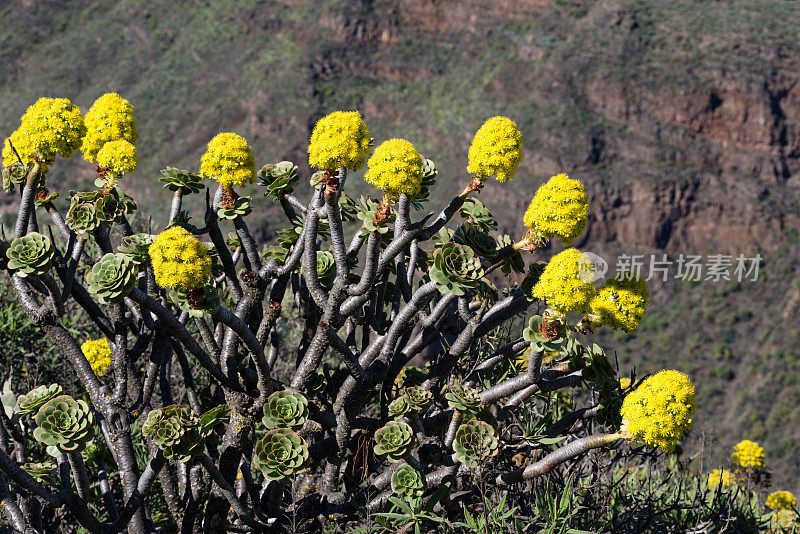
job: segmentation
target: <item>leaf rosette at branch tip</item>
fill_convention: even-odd
[[[443,244],[441,248],[434,251],[433,264],[430,269],[429,273],[437,288],[442,294],[451,293],[460,296],[465,294],[467,290],[476,288],[484,274],[484,270],[480,260],[470,247],[450,242]]]
[[[43,462],[34,462],[26,463],[21,467],[38,482],[50,484],[56,484],[58,479],[56,469],[56,463],[49,461]]]
[[[398,389],[406,387],[421,386],[425,380],[426,376],[426,371],[414,366],[406,366],[401,369],[394,381],[394,385]]]
[[[171,405],[153,410],[148,415],[142,427],[142,433],[146,439],[150,439],[163,450],[165,457],[174,461],[185,462],[202,454],[206,440],[213,432],[215,426],[228,420],[229,409],[225,404],[212,409],[198,417],[191,409],[178,405]]]
[[[421,412],[425,411],[430,406],[433,401],[433,394],[429,391],[419,386],[407,387],[404,393],[408,403],[409,407],[413,410]]]
[[[389,403],[388,408],[388,413],[390,417],[397,419],[402,417],[411,410],[407,397],[405,395],[401,395]]]
[[[354,199],[343,193],[339,197],[338,203],[340,210],[340,216],[343,222],[352,222],[358,220],[358,207]]]
[[[405,500],[422,497],[427,487],[427,483],[424,474],[407,464],[401,464],[391,477],[391,485],[392,491]]]
[[[262,439],[256,442],[253,452],[252,461],[252,466],[261,471],[267,480],[273,480],[281,482],[289,482],[300,472],[308,466],[309,460],[309,451],[306,441],[290,428],[275,428],[268,431]]]
[[[52,398],[42,405],[36,414],[34,420],[37,426],[34,430],[34,439],[46,445],[48,454],[56,457],[63,453],[72,452],[80,452],[95,434],[93,411],[84,400],[76,400],[67,395],[60,395]]]
[[[458,384],[454,384],[449,386],[445,396],[449,406],[462,412],[477,412],[481,407],[483,401],[479,392],[475,389]]]
[[[470,224],[474,225],[484,232],[488,232],[497,229],[498,225],[497,221],[486,206],[480,200],[470,197],[465,200],[459,211],[460,216],[466,220]]]
[[[199,318],[204,316],[216,308],[220,303],[219,293],[212,283],[200,288],[194,288],[189,290],[179,289],[170,289],[168,293],[169,299],[174,303],[182,310],[187,312],[190,316]]]
[[[39,386],[25,394],[20,396],[17,400],[17,411],[21,414],[35,413],[46,403],[53,398],[62,394],[62,387],[57,384],[52,384],[48,386],[43,385]]]
[[[381,234],[386,234],[390,230],[389,226],[393,224],[396,216],[389,206],[386,206],[378,200],[371,197],[366,197],[362,195],[359,200],[359,205],[357,211],[357,218],[362,220],[364,228],[367,234],[376,231]]]
[[[490,424],[476,419],[464,424],[460,425],[455,434],[455,438],[453,442],[453,448],[459,461],[468,467],[474,468],[481,464],[490,458],[496,456],[499,451],[499,442],[497,438],[495,430]]]
[[[2,168],[2,182],[4,191],[9,192],[13,191],[15,185],[17,185],[25,183],[29,172],[33,166],[15,161],[9,165]]]
[[[376,455],[386,455],[387,459],[392,463],[398,462],[409,455],[415,444],[414,434],[411,426],[404,422],[400,421],[390,421],[376,431],[374,436],[375,442],[374,451]]]
[[[316,269],[320,284],[324,287],[329,287],[332,285],[336,275],[336,268],[333,254],[329,251],[317,251],[316,258]],[[306,271],[303,265],[300,270],[301,274]]]
[[[279,161],[281,162],[266,165],[259,170],[257,174],[258,184],[267,188],[263,196],[271,196],[275,199],[279,199],[286,195],[293,193],[295,184],[299,179],[298,167],[293,162],[287,161]]]
[[[302,428],[309,416],[308,402],[305,396],[297,392],[289,390],[281,390],[273,393],[269,396],[264,407],[264,416],[262,421],[267,428],[289,428],[293,430],[298,431]]]
[[[86,276],[89,290],[99,302],[104,304],[121,302],[131,291],[137,282],[138,267],[128,254],[120,253],[108,253],[103,256],[92,268]]]
[[[497,253],[497,244],[495,240],[486,233],[469,223],[465,223],[458,228],[454,233],[452,237],[453,242],[470,247],[479,257],[490,259]]]
[[[531,343],[532,349],[538,352],[558,351],[566,339],[566,334],[564,326],[562,322],[554,320],[549,320],[540,315],[534,315],[529,318],[527,327],[523,329],[523,339]]]
[[[220,204],[217,214],[220,219],[232,220],[238,217],[244,217],[250,214],[252,211],[250,204],[250,196],[241,196],[236,198],[232,205],[226,205]]]
[[[495,429],[498,429],[498,422],[494,415],[486,407],[482,407],[475,411],[462,411],[460,424],[465,424],[474,421],[480,421],[488,424]]]
[[[423,203],[429,200],[430,196],[430,192],[436,182],[436,178],[438,175],[438,171],[433,161],[424,157],[422,167],[422,178],[419,192],[410,196],[411,200],[411,205],[417,210],[421,210],[423,207]]]
[[[206,188],[202,181],[202,177],[197,173],[172,167],[168,167],[160,171],[163,176],[158,180],[165,185],[162,186],[171,191],[175,191],[182,189],[184,195],[193,193],[197,193]]]
[[[119,246],[118,251],[128,256],[135,264],[140,265],[146,263],[149,259],[149,247],[155,239],[154,235],[146,233],[139,233],[128,236],[123,236]]]
[[[519,250],[515,250],[511,255],[506,258],[501,267],[501,271],[509,277],[512,273],[522,274],[526,272],[526,264]],[[497,238],[497,246],[498,250],[508,246],[515,245],[514,241],[510,235],[504,234]]]
[[[8,258],[8,268],[16,270],[19,277],[39,277],[51,270],[54,248],[49,238],[41,233],[33,232],[26,235],[13,240],[5,253]]]
[[[53,192],[49,191],[47,187],[41,187],[37,192],[34,198],[34,204],[36,207],[40,207],[44,208],[60,195],[58,192]]]

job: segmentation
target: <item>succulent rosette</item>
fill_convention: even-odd
[[[122,253],[126,254],[135,264],[140,265],[146,263],[149,259],[149,246],[153,243],[155,236],[151,234],[144,233],[140,233],[129,236],[124,236],[118,249]]]
[[[397,388],[420,386],[425,381],[426,375],[425,371],[417,367],[412,366],[408,366],[403,368],[397,376],[394,383]]]
[[[189,171],[172,167],[168,167],[161,170],[162,177],[158,180],[164,184],[163,187],[172,191],[182,190],[183,194],[197,193],[206,187],[202,182],[202,178],[199,174]]]
[[[391,477],[391,485],[392,491],[402,498],[406,500],[422,497],[427,487],[427,483],[424,474],[407,464],[401,464]]]
[[[376,455],[385,455],[390,462],[394,463],[398,462],[408,456],[413,448],[415,443],[414,435],[411,426],[404,422],[398,421],[390,421],[375,432],[375,442],[374,451]]]
[[[23,163],[21,163],[14,158],[11,163],[2,168],[2,182],[3,190],[7,192],[13,191],[15,184],[22,184],[26,181],[28,174],[31,169],[31,165]],[[8,146],[8,141],[6,141],[6,146]]]
[[[86,277],[89,292],[101,303],[119,303],[128,295],[136,284],[138,268],[134,262],[128,255],[121,253],[108,253],[103,256],[92,268]]]
[[[470,247],[479,257],[490,258],[496,254],[497,250],[497,242],[486,233],[470,223],[465,223],[456,230],[453,235],[453,242]]]
[[[263,196],[271,196],[275,199],[279,199],[286,195],[291,194],[294,190],[294,186],[299,179],[298,167],[293,163],[289,161],[282,161],[277,163],[265,165],[257,174],[258,183],[268,189]]]
[[[23,277],[31,276],[36,277],[43,275],[51,268],[54,249],[49,238],[42,234],[34,232],[13,240],[5,254],[9,258],[8,268],[17,270],[18,276]]]
[[[255,444],[252,460],[252,466],[261,471],[267,480],[273,480],[283,482],[290,482],[294,476],[307,467],[309,460],[309,451],[305,440],[290,428],[275,428],[268,431],[264,437]]]
[[[95,205],[98,192],[94,192],[82,193],[78,192],[73,194],[70,200],[70,206],[67,213],[66,221],[70,228],[82,237],[86,237],[90,232],[99,227],[102,221],[99,216]]]
[[[152,439],[154,443],[162,449],[166,458],[180,462],[184,462],[200,455],[204,451],[205,440],[212,434],[214,426],[227,420],[229,410],[226,405],[219,406],[198,417],[191,409],[178,405],[172,405],[153,410],[149,413],[142,427],[142,433],[145,438]]]
[[[43,462],[38,462],[26,463],[22,466],[24,470],[36,480],[43,483],[55,484],[58,480],[56,470],[56,466],[54,462],[47,461]]]
[[[272,393],[268,398],[264,408],[264,416],[262,420],[267,428],[290,428],[296,431],[302,428],[309,415],[307,398],[299,393],[289,390],[283,390]]]
[[[34,430],[34,438],[47,446],[48,455],[58,456],[62,453],[75,452],[80,452],[92,438],[95,432],[94,426],[95,422],[92,410],[84,400],[76,400],[67,395],[60,395],[52,398],[42,405],[33,419],[37,426]]]
[[[52,384],[48,386],[42,385],[37,387],[26,394],[20,396],[17,400],[17,411],[22,414],[35,413],[46,403],[51,399],[62,394],[62,387],[57,384]]]
[[[499,450],[499,443],[494,429],[490,424],[476,419],[460,425],[456,432],[453,447],[458,460],[467,467],[474,468],[490,458],[497,455]]]
[[[405,395],[401,395],[392,401],[388,406],[388,413],[390,417],[394,418],[398,418],[402,417],[411,410],[407,397]]]
[[[428,408],[433,401],[433,394],[429,391],[419,386],[414,386],[406,388],[404,395],[406,398],[409,406],[412,410],[423,411]]]
[[[236,198],[230,203],[220,203],[217,214],[220,219],[232,220],[238,217],[244,217],[250,214],[252,211],[250,204],[250,196],[241,196]]]
[[[317,251],[316,264],[317,275],[322,286],[326,287],[330,287],[333,283],[336,273],[336,268],[333,254],[329,251]],[[301,266],[301,273],[305,271]]]
[[[476,412],[480,409],[482,402],[482,398],[479,392],[475,389],[457,384],[454,384],[449,387],[445,396],[449,406],[462,412]]]
[[[429,271],[431,278],[435,283],[437,288],[442,294],[451,293],[460,296],[465,294],[466,290],[476,288],[485,273],[480,260],[473,250],[467,246],[449,242],[443,244],[440,248],[434,251],[434,262]]]

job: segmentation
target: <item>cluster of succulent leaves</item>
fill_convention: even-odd
[[[136,284],[138,273],[138,268],[135,261],[126,253],[108,253],[103,256],[92,268],[86,276],[89,290],[98,301],[104,304],[121,302],[130,292]]]
[[[303,394],[290,390],[282,390],[271,393],[264,407],[263,423],[269,429],[263,438],[256,442],[253,454],[253,467],[261,471],[267,480],[286,482],[291,480],[309,464],[309,450],[306,441],[299,433],[307,423],[309,415],[308,401]]]
[[[24,184],[31,169],[31,166],[20,162],[16,162],[11,165],[2,168],[2,184],[4,192],[9,192],[13,191],[15,185]]]
[[[118,248],[119,252],[126,254],[134,264],[141,265],[145,263],[149,260],[149,247],[153,242],[156,236],[146,233],[140,233],[127,236],[123,236],[120,244]]]
[[[433,253],[433,264],[430,268],[429,273],[431,278],[436,284],[437,289],[443,294],[450,293],[457,295],[464,295],[467,291],[478,287],[484,274],[484,269],[480,259],[470,247],[452,242],[446,242]]]
[[[6,253],[9,260],[8,268],[17,270],[18,276],[23,277],[31,276],[36,277],[42,276],[50,270],[54,253],[54,248],[49,238],[43,234],[32,232],[12,241]]]
[[[429,391],[419,386],[409,386],[404,389],[401,395],[394,399],[388,406],[388,412],[391,417],[398,418],[409,412],[415,412],[422,413],[433,403],[433,394]]]
[[[34,418],[36,425],[33,436],[36,440],[46,445],[48,454],[57,457],[64,453],[80,452],[94,435],[95,431],[95,421],[92,408],[83,400],[76,400],[67,395],[58,395],[51,398],[40,406]]]
[[[299,179],[298,167],[289,161],[282,161],[280,162],[266,165],[259,170],[256,176],[258,184],[267,188],[263,196],[271,196],[275,199],[279,199],[294,192],[294,185]]]
[[[17,401],[17,412],[21,414],[36,414],[40,408],[51,399],[62,394],[63,388],[57,384],[52,384],[48,386],[42,385],[35,388],[26,394],[20,395]]]
[[[406,458],[414,447],[416,442],[413,430],[409,424],[403,421],[398,421],[394,420],[387,423],[376,431],[374,437],[375,441],[374,450],[375,454],[381,456],[385,456],[388,461],[394,463],[398,462]]]
[[[460,425],[456,431],[453,443],[453,448],[459,461],[468,467],[475,468],[497,454],[499,450],[499,442],[494,428],[487,422],[478,419],[474,419]]]
[[[193,172],[172,167],[168,167],[160,171],[163,176],[158,180],[165,185],[163,187],[172,191],[180,191],[184,194],[197,193],[205,188],[200,175]]]
[[[206,441],[213,433],[215,427],[219,424],[226,422],[229,416],[229,409],[227,405],[221,405],[206,412],[198,417],[191,409],[178,405],[170,405],[165,407],[155,409],[149,412],[142,428],[142,433],[146,439],[151,439],[163,452],[165,457],[173,461],[186,462],[203,454]]]
[[[429,159],[424,159],[422,170],[422,178],[420,186],[420,191],[416,194],[410,197],[411,205],[417,210],[421,210],[424,206],[424,202],[428,201],[430,196],[430,191],[435,184],[438,173],[435,163]]]
[[[218,218],[223,219],[232,220],[238,217],[243,217],[248,215],[252,212],[252,208],[250,205],[250,196],[241,196],[235,199],[233,205],[220,205],[218,211]]]
[[[381,234],[387,235],[395,219],[395,215],[392,211],[385,218],[380,212],[383,208],[383,204],[378,200],[371,197],[362,195],[359,200],[359,204],[357,210],[357,218],[361,220],[363,225],[362,230],[364,235],[376,231]]]
[[[69,227],[81,236],[86,236],[96,229],[102,227],[109,227],[114,223],[121,221],[122,217],[135,211],[137,206],[128,195],[119,191],[101,189],[96,191],[84,192],[71,192],[70,205],[67,213],[66,220]]]

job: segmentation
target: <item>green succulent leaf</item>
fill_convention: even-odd
[[[476,467],[490,458],[497,455],[499,450],[499,444],[494,428],[488,423],[478,420],[472,420],[470,422],[460,425],[456,432],[453,447],[458,460],[466,466],[472,468]]]
[[[375,442],[374,451],[376,455],[385,455],[390,462],[394,463],[398,462],[408,456],[413,448],[415,443],[413,431],[411,427],[407,423],[400,421],[390,421],[375,432]]]
[[[295,185],[299,178],[298,167],[289,161],[282,161],[277,163],[265,165],[257,174],[258,183],[268,189],[263,196],[271,196],[278,200],[284,196],[292,193]]]
[[[309,451],[305,440],[290,428],[275,428],[268,431],[264,437],[255,444],[252,461],[252,466],[261,471],[267,480],[273,480],[283,482],[290,482],[297,474],[308,466],[309,458]]]
[[[131,292],[137,281],[138,268],[129,255],[121,253],[108,253],[103,256],[92,268],[86,277],[89,292],[101,303],[120,303]]]
[[[302,428],[307,419],[309,414],[308,407],[308,402],[305,396],[297,392],[289,390],[283,390],[272,393],[268,398],[264,408],[264,416],[262,420],[267,428],[289,428],[297,431]]]
[[[182,189],[184,194],[198,193],[206,187],[202,182],[202,177],[198,174],[188,171],[172,167],[168,167],[161,170],[162,177],[158,180],[164,184],[164,187],[172,191],[176,191]]]
[[[62,387],[57,384],[52,384],[48,386],[42,385],[21,396],[17,400],[17,411],[22,414],[35,413],[46,403],[51,399],[62,393]]]
[[[401,464],[398,468],[392,475],[391,480],[391,485],[392,491],[402,498],[408,501],[412,499],[422,497],[427,487],[427,483],[424,474],[407,464]]]
[[[451,242],[443,244],[440,248],[434,251],[434,259],[433,264],[430,268],[429,273],[437,288],[443,294],[452,293],[459,296],[464,295],[467,290],[476,288],[484,274],[484,270],[480,260],[471,247]]]
[[[58,453],[80,452],[92,438],[95,432],[93,411],[84,400],[76,400],[67,395],[59,395],[48,400],[45,404],[41,406],[34,418],[37,426],[34,430],[34,438],[45,445],[57,449]],[[54,449],[50,449],[51,454]]]
[[[48,272],[51,267],[54,254],[54,248],[49,238],[42,234],[34,232],[13,240],[5,254],[9,258],[8,268],[17,270],[18,277],[38,277]]]
[[[470,412],[474,413],[480,410],[482,402],[482,398],[479,392],[475,389],[464,386],[458,384],[454,384],[449,387],[445,396],[449,406],[462,412]]]
[[[252,211],[250,204],[250,197],[246,196],[237,197],[232,206],[227,206],[221,205],[218,210],[217,214],[220,219],[232,220],[240,216],[244,217],[250,214]]]
[[[129,236],[124,236],[118,249],[122,253],[126,254],[137,266],[145,263],[149,260],[149,247],[155,239],[155,235],[144,233],[140,233]]]

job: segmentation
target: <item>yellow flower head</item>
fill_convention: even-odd
[[[571,311],[582,313],[587,311],[589,302],[595,293],[595,289],[590,282],[593,278],[591,262],[586,255],[573,248],[569,248],[557,254],[550,260],[532,291],[532,296],[537,299],[543,300],[551,307],[563,313]]]
[[[83,353],[91,366],[94,373],[99,377],[103,376],[111,363],[112,354],[112,350],[107,339],[103,337],[95,340],[89,340],[83,343],[81,347]]]
[[[120,139],[105,144],[97,154],[97,162],[99,166],[108,169],[108,172],[111,177],[117,178],[125,174],[130,174],[134,171],[138,164],[137,151],[135,146],[126,140]]]
[[[723,469],[714,469],[709,473],[707,483],[710,488],[715,488],[720,485],[724,488],[729,486],[731,482],[731,474],[729,470]]]
[[[149,253],[155,275],[156,283],[161,287],[187,290],[202,287],[207,283],[211,273],[211,260],[207,247],[183,227],[175,226],[160,233],[149,247]]]
[[[731,460],[734,464],[744,468],[760,469],[764,467],[765,459],[764,450],[758,443],[748,440],[743,440],[734,446],[731,456]]]
[[[137,123],[134,117],[134,107],[125,99],[121,97],[116,93],[106,93],[95,101],[85,116],[85,122],[87,130],[81,148],[87,161],[92,162],[96,160],[98,153],[106,143],[119,140],[124,140],[133,145],[139,140]]]
[[[467,171],[476,174],[479,180],[484,180],[493,175],[501,182],[513,179],[518,166],[523,158],[522,148],[523,146],[522,137],[515,123],[506,117],[498,116],[486,121],[474,136],[469,150]]]
[[[421,188],[423,159],[411,143],[402,139],[391,139],[384,142],[376,148],[368,163],[369,168],[365,176],[365,181],[384,191],[389,197],[396,198],[401,194],[413,195],[418,193]]]
[[[605,285],[600,288],[590,302],[590,307],[593,313],[597,315],[602,323],[612,328],[622,330],[628,333],[634,332],[646,313],[646,307],[650,301],[649,291],[646,282],[635,273],[622,273],[622,275],[608,280]]]
[[[21,124],[12,140],[24,163],[29,163],[33,161],[34,155],[38,153],[44,160],[53,160],[57,154],[68,159],[79,148],[86,131],[84,120],[79,108],[71,103],[68,99],[60,98],[40,98],[37,102],[30,106],[21,118]],[[16,161],[16,157],[6,141],[3,153],[5,166]]]
[[[795,497],[790,491],[780,490],[772,493],[767,497],[766,504],[768,507],[774,510],[790,510],[797,507],[797,501]]]
[[[230,188],[234,186],[242,186],[254,180],[255,173],[253,153],[246,140],[236,133],[218,133],[207,145],[207,150],[201,159],[200,174],[206,177],[214,179],[225,188]]]
[[[537,190],[524,216],[524,224],[530,228],[535,228],[542,237],[558,237],[564,244],[568,245],[572,243],[574,239],[582,234],[587,224],[588,198],[581,183],[577,180],[571,179],[565,174],[561,173],[552,177]]]
[[[370,138],[369,131],[359,112],[346,112],[336,111],[318,120],[310,137],[310,143],[308,149],[310,166],[328,170],[344,168],[356,171],[361,169],[364,165],[370,149]]]
[[[652,446],[660,448],[670,453],[692,427],[692,418],[695,412],[695,392],[691,381],[686,374],[672,370],[664,370],[644,380],[642,384],[624,398],[621,411],[623,421],[622,430],[629,438],[639,439]]]
[[[629,388],[631,384],[631,379],[628,377],[621,377],[619,381],[621,390],[625,390]]]

